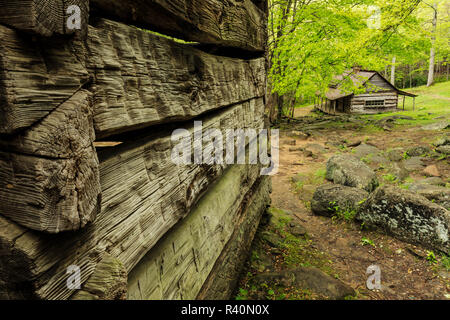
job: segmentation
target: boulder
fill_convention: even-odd
[[[362,141],[360,140],[354,140],[356,141],[351,141],[346,143],[346,147],[350,148],[350,147],[354,148],[352,147],[356,147],[362,144]]]
[[[292,131],[291,132],[291,136],[301,140],[305,140],[308,139],[309,135],[309,134],[299,131],[294,130]]]
[[[449,250],[450,246],[449,238],[450,212],[444,208],[430,201],[424,197],[416,193],[391,186],[384,186],[377,189],[359,208],[356,216],[356,220],[363,222],[366,227],[378,228],[390,234],[399,239],[409,242],[445,252]]]
[[[356,157],[361,158],[371,155],[379,154],[381,151],[377,148],[373,146],[366,144],[360,144],[359,146],[353,149],[353,153]]]
[[[438,147],[446,145],[450,145],[450,136],[446,135],[444,136],[443,136],[436,141],[437,142],[433,144],[437,147]]]
[[[293,221],[288,224],[288,232],[294,236],[297,237],[305,236],[307,234],[307,230],[303,226],[298,223],[294,221]]]
[[[450,145],[443,145],[436,148],[437,153],[438,152],[442,154],[449,155],[450,153]]]
[[[449,210],[450,208],[450,189],[445,187],[434,185],[421,183],[417,183],[410,186],[409,190],[416,193],[441,206]]]
[[[441,175],[436,165],[429,165],[431,166],[427,166],[423,171],[424,174],[429,177],[440,177]]]
[[[378,181],[375,172],[369,167],[357,158],[350,155],[337,154],[330,158],[327,163],[326,179],[335,183],[346,186],[359,188],[371,192],[378,186]]]
[[[317,188],[313,196],[311,203],[311,209],[314,214],[324,216],[331,217],[336,211],[333,207],[338,207],[342,210],[355,211],[357,210],[361,202],[367,199],[369,195],[368,191],[336,184],[326,184]]]
[[[411,157],[418,157],[426,154],[430,152],[431,152],[431,148],[427,146],[423,145],[424,146],[416,146],[408,149],[407,151],[407,155]]]
[[[425,166],[422,161],[423,158],[421,157],[411,157],[411,158],[404,160],[403,163],[404,168],[408,171],[415,171],[424,169]]]
[[[387,156],[389,159],[389,160],[397,162],[403,160],[405,151],[401,148],[396,148],[392,149],[387,152]]]
[[[305,148],[305,150],[310,151],[315,154],[325,153],[327,151],[322,145],[316,144],[307,144]]]
[[[398,178],[398,180],[402,182],[407,178],[409,177],[409,171],[405,169],[404,165],[401,163],[394,162],[390,167],[389,172]]]
[[[421,128],[424,130],[428,130],[432,131],[443,130],[449,127],[450,123],[447,121],[441,121],[443,122],[438,122],[424,126]]]
[[[381,155],[372,155],[374,156],[369,156],[370,164],[379,165],[387,165],[389,162],[389,160],[385,157]]]
[[[281,245],[281,241],[282,239],[276,234],[272,232],[268,231],[263,231],[261,234],[261,239],[267,244],[271,247],[276,248],[280,247]]]
[[[280,272],[259,274],[254,278],[257,283],[266,284],[273,286],[292,287],[309,290],[323,297],[334,300],[341,300],[347,297],[356,295],[354,289],[340,280],[334,278],[326,274],[322,271],[313,267],[300,267],[292,270],[285,270]]]
[[[426,184],[438,186],[445,186],[446,183],[445,182],[442,178],[436,177],[431,177],[418,181],[418,183],[422,184]]]

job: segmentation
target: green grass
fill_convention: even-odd
[[[373,118],[377,120],[390,116],[397,115],[402,115],[414,117],[414,120],[397,120],[396,122],[401,125],[424,125],[444,120],[443,119],[435,120],[434,118],[442,116],[446,117],[446,119],[450,119],[450,82],[442,82],[429,87],[423,86],[403,90],[418,95],[416,98],[415,110],[413,110],[413,97],[406,97],[405,111],[390,113],[385,113],[376,115],[366,116],[365,117]],[[400,97],[399,102],[399,108],[402,109],[403,103],[403,97]]]

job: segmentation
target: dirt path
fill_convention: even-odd
[[[340,149],[335,146],[341,141],[351,141],[363,138],[381,149],[398,146],[400,144],[404,147],[429,139],[429,133],[412,130],[405,131],[364,133],[364,137],[356,135],[355,131],[342,129],[327,133],[319,132],[305,139],[292,134],[292,130],[282,130],[280,140],[280,169],[278,174],[272,178],[273,187],[272,200],[272,207],[288,212],[300,224],[306,228],[311,244],[310,249],[327,256],[329,263],[328,272],[357,290],[357,299],[448,299],[450,290],[448,272],[427,261],[427,251],[376,232],[362,231],[359,225],[313,215],[307,205],[316,186],[304,185],[300,191],[292,181],[293,177],[300,175],[314,177],[316,172],[323,171],[328,158]],[[381,268],[382,290],[373,291],[366,289],[366,268],[375,264]],[[448,177],[448,164],[443,161],[437,164],[444,177]],[[273,256],[275,270],[282,268],[279,256]],[[322,152],[314,152],[313,157],[302,149],[319,149],[323,147]],[[374,246],[360,244],[363,237],[373,241]],[[249,287],[249,276],[241,282],[241,287]],[[309,111],[305,109],[295,114],[306,115]],[[250,274],[255,267],[254,263],[249,266]],[[267,245],[264,250],[268,253]]]

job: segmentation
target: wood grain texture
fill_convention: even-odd
[[[198,300],[226,300],[231,299],[233,293],[236,288],[244,267],[249,255],[252,243],[260,222],[262,215],[270,204],[271,178],[268,176],[264,176],[256,181],[251,191],[248,192],[241,206],[242,210],[240,213],[239,218],[235,223],[234,231],[228,242],[215,262],[214,266],[211,270],[207,279],[195,299]]]
[[[96,151],[93,144],[95,140],[93,125],[91,100],[89,92],[81,90],[38,123],[26,131],[6,140],[0,140],[0,210],[1,214],[30,229],[52,233],[80,229],[93,220],[100,209],[101,199],[99,164]]]
[[[122,263],[129,273],[169,229],[186,216],[211,184],[220,177],[226,165],[199,165],[177,166],[171,161],[171,151],[174,145],[171,139],[172,130],[166,130],[100,153],[100,178],[102,189],[102,210],[94,223],[75,233],[67,233],[45,236],[27,231],[0,216],[0,240],[1,249],[10,259],[0,261],[0,267],[9,283],[0,289],[6,296],[19,296],[24,294],[22,290],[30,288],[32,297],[43,299],[68,299],[74,293],[66,288],[66,268],[70,265],[80,265],[83,284],[92,274],[105,251]],[[237,128],[246,127],[263,128],[264,99],[258,98],[220,111],[213,114],[202,117],[204,129],[213,128]],[[28,276],[23,279],[17,279],[14,274],[18,267]],[[179,126],[193,132],[192,124]],[[11,234],[11,230],[18,229],[17,234]],[[22,287],[18,286],[18,280],[22,280]]]
[[[127,274],[126,270],[121,262],[107,253],[105,253],[100,261],[96,266],[94,273],[89,278],[80,290],[79,290],[72,296],[71,300],[123,300],[126,298],[127,288]]]
[[[5,27],[0,27],[0,36],[4,37],[0,46],[0,133],[13,133],[31,126],[72,96],[79,88],[92,80],[92,85],[88,88],[94,93],[94,122],[97,139],[158,124],[191,119],[206,112],[265,95],[265,70],[264,59],[246,60],[228,58],[211,55],[187,45],[178,44],[172,41],[126,25],[106,20],[100,20],[96,27],[90,27],[88,39],[84,42],[44,41],[35,42]]]
[[[87,71],[70,50],[72,44],[60,39],[36,39],[0,25],[0,134],[11,134],[28,128],[46,116],[60,105],[71,97],[90,79]]]
[[[54,35],[60,35],[78,33],[84,37],[86,34],[89,17],[89,0],[0,0],[0,23],[21,31],[46,37]],[[67,29],[67,19],[71,16],[67,14],[67,8],[71,5],[77,5],[81,11],[81,31]]]
[[[220,254],[230,239],[244,209],[244,199],[248,194],[259,175],[259,166],[236,165],[229,169],[212,189],[202,199],[188,217],[179,224],[141,260],[138,266],[129,273],[128,290],[128,300],[158,300],[162,299],[175,300],[184,299],[191,300],[195,299],[203,284],[207,278]]]
[[[265,67],[263,58],[248,61],[211,55],[193,48],[120,23],[102,20],[94,27],[90,28],[87,52],[88,68],[94,78],[94,119],[97,136],[101,138],[109,135],[137,129],[160,123],[175,121],[188,120],[205,112],[244,101],[263,96],[265,92]]]
[[[233,47],[253,51],[264,52],[266,37],[266,16],[258,7],[249,0],[155,0],[147,1],[125,0],[90,0],[96,15],[111,18],[125,23],[152,30],[190,41],[229,47]]]

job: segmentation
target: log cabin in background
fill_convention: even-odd
[[[411,97],[415,100],[416,95],[400,90],[393,85],[378,72],[374,71],[363,70],[359,68],[353,68],[353,70],[348,71],[341,75],[335,77],[324,98],[317,98],[315,105],[316,108],[328,114],[340,114],[344,113],[363,114],[372,114],[397,111],[399,107],[399,96],[403,96],[403,111],[405,106],[405,96]],[[351,81],[351,84],[357,89],[352,93],[343,88],[346,81]]]
[[[266,45],[267,1],[255,0],[138,1],[134,0],[0,0],[0,253],[0,299],[225,299],[232,294],[261,217],[269,203],[270,179],[260,175],[260,165],[200,165],[177,166],[171,160],[173,129],[185,128],[192,134],[193,120],[201,120],[205,129],[265,128],[264,115],[266,87]],[[67,8],[70,4],[80,6],[82,21],[81,30],[66,30]],[[75,290],[67,285],[69,266],[80,267],[81,289]],[[173,36],[189,42],[174,41]],[[170,36],[161,36],[147,29]]]

